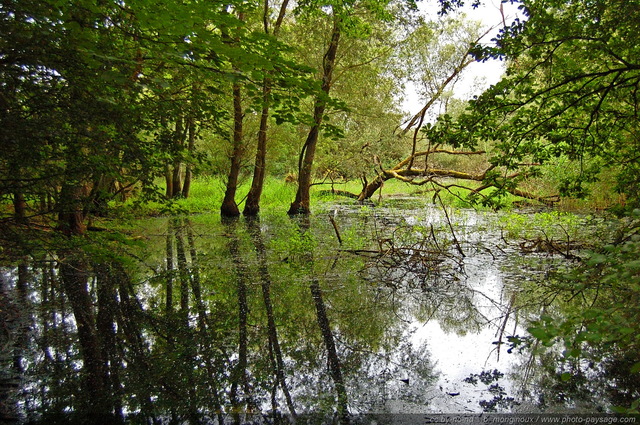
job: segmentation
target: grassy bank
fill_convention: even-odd
[[[133,200],[121,205],[113,205],[117,211],[126,215],[143,216],[166,215],[176,212],[193,213],[201,213],[218,212],[224,196],[225,182],[223,178],[209,177],[195,179],[192,184],[189,198],[176,200],[169,205],[159,202],[137,203]],[[376,205],[392,205],[404,197],[420,197],[439,204],[438,196],[446,206],[461,208],[486,208],[477,203],[475,205],[468,201],[467,196],[469,192],[455,186],[456,182],[450,181],[454,186],[448,191],[429,186],[413,186],[397,180],[390,180],[369,200]],[[261,198],[261,211],[267,214],[285,214],[294,198],[297,187],[295,183],[285,182],[283,178],[268,177]],[[349,181],[336,183],[317,184],[312,186],[311,191],[312,211],[317,210],[319,205],[331,202],[356,202],[340,193],[344,192],[359,194],[362,189],[360,181]],[[501,207],[508,209],[531,201],[511,195],[501,199]],[[236,199],[241,210],[250,187],[250,181],[244,181],[238,187]],[[484,194],[492,193],[490,188]]]

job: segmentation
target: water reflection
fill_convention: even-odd
[[[386,413],[540,410],[605,400],[635,382],[610,380],[624,370],[614,357],[582,380],[563,384],[558,378],[558,352],[538,352],[534,345],[507,351],[508,337],[522,331],[522,324],[540,308],[504,281],[520,259],[495,254],[499,238],[483,235],[480,216],[457,217],[458,239],[465,254],[462,258],[436,210],[420,210],[411,214],[371,213],[353,209],[338,211],[342,244],[326,216],[221,221],[210,217],[146,221],[144,244],[130,244],[118,238],[105,238],[82,250],[62,252],[2,270],[0,413],[3,421],[45,423],[241,423],[261,417],[277,423],[317,411],[344,423],[354,414],[371,412]]]

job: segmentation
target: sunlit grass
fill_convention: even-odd
[[[192,214],[218,212],[224,196],[226,179],[222,177],[200,177],[192,181],[189,197],[166,202],[155,202],[137,203],[130,201],[124,204],[117,205],[116,209],[125,214],[131,214],[135,216],[150,216],[169,215],[177,213],[187,213]],[[468,186],[469,182],[447,181],[448,190],[434,184],[414,185],[392,179],[385,182],[380,190],[375,193],[369,201],[375,205],[395,205],[404,197],[416,198],[439,205],[443,204],[449,207],[487,209],[481,202],[482,197],[476,197],[475,203],[468,198],[469,190],[457,186]],[[288,182],[279,177],[267,177],[260,203],[262,215],[271,215],[286,214],[297,190],[297,184]],[[358,194],[363,190],[361,181],[349,181],[318,184],[314,184],[311,189],[311,211],[317,211],[323,205],[334,202],[357,202],[352,198],[346,197],[343,193]],[[242,212],[250,186],[250,179],[245,179],[238,185],[236,199]],[[500,199],[500,206],[506,210],[526,200],[510,195]],[[496,189],[488,189],[482,192],[486,196]],[[157,189],[163,191],[162,183]]]

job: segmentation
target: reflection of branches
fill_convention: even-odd
[[[462,258],[450,251],[447,245],[438,241],[432,224],[427,231],[409,226],[396,227],[390,235],[377,235],[378,250],[363,250],[351,251],[357,254],[367,254],[371,259],[365,268],[375,274],[385,285],[396,288],[400,285],[412,285],[418,281],[422,289],[433,287],[458,280],[462,265]]]

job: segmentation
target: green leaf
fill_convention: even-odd
[[[544,341],[548,341],[550,339],[550,335],[549,334],[545,328],[537,327],[533,327],[528,329],[528,332],[535,338],[544,342]]]

